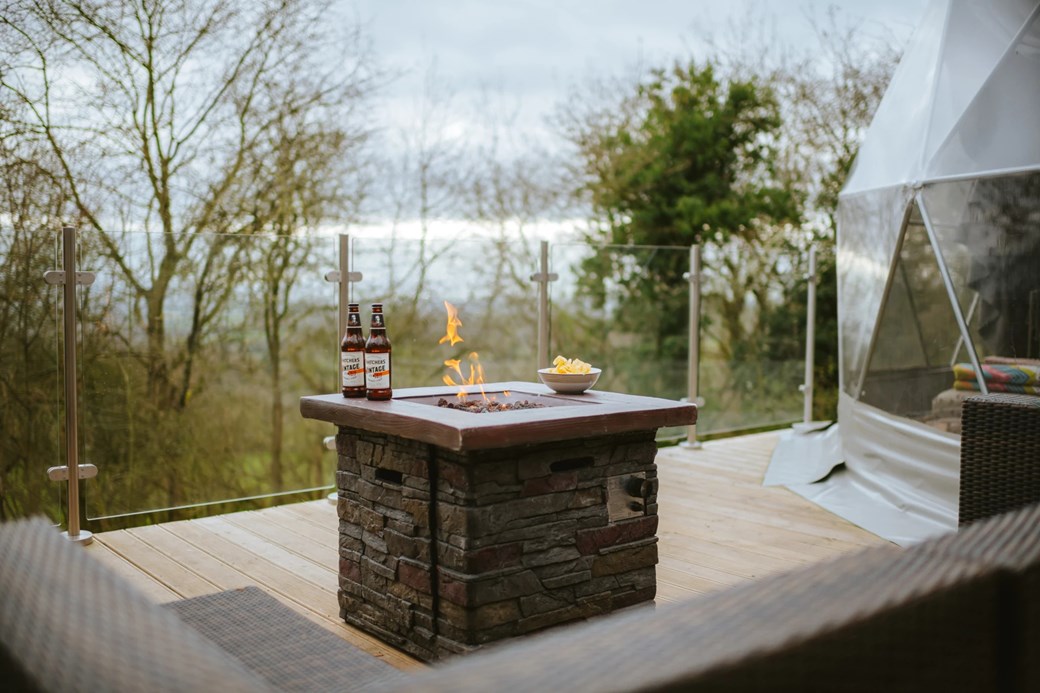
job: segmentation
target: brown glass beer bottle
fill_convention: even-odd
[[[353,303],[348,305],[347,326],[341,345],[342,393],[344,397],[356,398],[364,396],[366,391],[365,382],[365,367],[364,363],[365,341],[362,331],[359,304]]]
[[[366,397],[371,400],[389,400],[392,396],[391,373],[391,344],[388,337],[381,303],[372,304],[371,324],[369,336],[365,345],[365,373]]]

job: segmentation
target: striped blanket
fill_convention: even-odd
[[[1008,364],[985,363],[981,365],[982,373],[989,391],[994,392],[1003,392],[1040,395],[1040,366],[1020,363],[1012,365]],[[970,363],[958,363],[953,367],[955,378],[954,388],[958,390],[980,391],[975,370]]]

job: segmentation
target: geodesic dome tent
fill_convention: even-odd
[[[960,402],[975,392],[1009,391],[1040,395],[1040,113],[1040,0],[936,0],[928,7],[876,113],[839,201],[838,258],[840,389],[838,426],[815,437],[815,452],[844,463],[821,482],[791,488],[874,532],[906,545],[957,526]]]

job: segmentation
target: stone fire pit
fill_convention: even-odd
[[[480,414],[437,407],[437,400],[454,398],[456,391],[443,387],[396,390],[394,400],[381,402],[327,395],[302,397],[302,416],[331,422],[339,426],[337,483],[340,524],[340,611],[345,621],[425,660],[468,651],[487,643],[654,599],[656,589],[657,489],[655,430],[660,427],[695,423],[696,407],[674,401],[596,391],[578,395],[558,395],[540,384],[514,382],[484,385],[500,401],[528,401],[545,407]]]

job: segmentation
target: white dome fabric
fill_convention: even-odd
[[[877,189],[872,193],[853,196],[843,200],[839,206],[838,225],[840,230],[852,228],[869,229],[869,233],[839,235],[838,258],[839,333],[840,375],[843,390],[854,397],[858,397],[859,376],[865,366],[870,340],[878,314],[895,247],[912,192],[908,185]]]
[[[1031,24],[1035,33],[1037,0],[936,0],[929,6],[904,55],[869,128],[842,194],[848,196],[873,189],[921,182],[935,176],[1023,166],[1022,158],[1031,148],[1022,139],[1040,141],[1040,130],[1035,125],[1040,113],[1035,109],[1018,111],[1018,115],[1032,123],[1032,127],[995,130],[986,126],[988,117],[997,109],[1013,118],[1016,112],[1004,106],[1002,99],[1018,97],[1019,102],[1040,97],[1040,93],[1023,87],[1022,80],[1035,82],[1040,76],[1036,62],[1036,35],[1022,37],[1020,50],[1015,50],[1016,40]],[[962,163],[958,166],[933,164],[936,153],[952,141],[977,142],[976,135],[984,142],[1002,144],[983,168]],[[970,105],[976,113],[965,116]]]
[[[973,175],[1035,167],[1040,163],[1040,12],[1034,14],[981,86],[925,168],[924,180],[969,174]]]
[[[943,46],[943,28],[946,22],[947,3],[940,1],[929,5],[895,72],[861,146],[843,191],[844,195],[893,186],[913,181],[918,177],[931,114],[931,91],[928,86],[935,82],[940,52]]]

